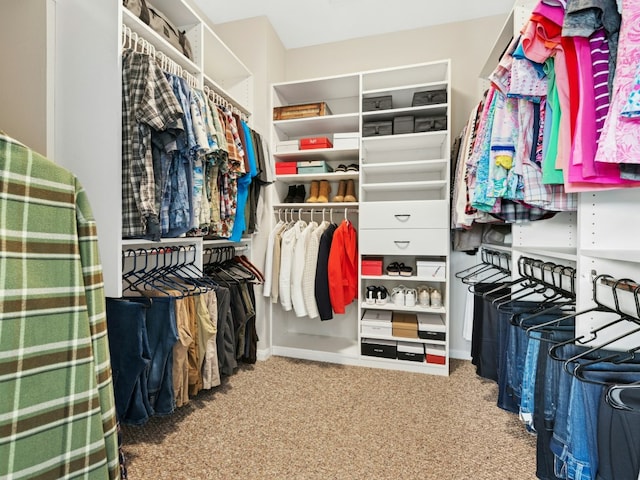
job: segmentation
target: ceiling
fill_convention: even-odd
[[[194,0],[214,24],[222,23],[260,16],[267,16],[286,49],[296,48],[392,32],[473,19],[482,17],[508,13],[513,6],[514,0],[451,0],[447,1],[425,0],[394,0],[393,2],[365,0]]]

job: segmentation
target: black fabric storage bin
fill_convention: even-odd
[[[413,94],[412,107],[447,103],[447,92],[444,88],[443,90],[426,91],[420,92],[416,92]]]
[[[381,96],[379,97],[375,97],[363,98],[362,110],[366,112],[367,111],[384,110],[392,108],[392,96]]]
[[[447,126],[447,116],[438,116],[436,117],[417,117],[415,120],[415,132],[428,132],[435,131],[446,130]]]
[[[392,121],[388,121],[372,122],[368,122],[363,124],[363,137],[374,136],[390,135],[393,133],[392,128]]]
[[[398,117],[394,117],[393,122],[393,134],[406,134],[414,132],[414,116],[400,116]]]

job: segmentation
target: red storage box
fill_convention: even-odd
[[[312,137],[310,138],[302,138],[299,142],[299,146],[300,150],[312,149],[329,148],[334,147],[329,138],[325,137]]]
[[[289,174],[297,174],[297,162],[276,162],[275,166],[276,168],[276,174],[280,175]]]
[[[445,348],[444,346],[436,345],[429,345],[425,344],[425,349],[426,359],[427,363],[444,365],[446,363]]]
[[[368,258],[363,258],[361,262],[361,275],[382,276],[383,258],[370,257]]]

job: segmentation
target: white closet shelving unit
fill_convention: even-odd
[[[98,226],[100,252],[103,264],[106,295],[116,297],[122,296],[122,279],[121,251],[127,248],[144,248],[154,244],[143,240],[123,240],[121,225],[121,110],[122,96],[121,61],[123,25],[148,42],[196,79],[198,87],[209,87],[244,113],[250,114],[253,101],[252,73],[221,40],[186,0],[157,0],[152,4],[161,11],[181,30],[185,31],[193,50],[193,59],[189,59],[122,6],[122,2],[88,2],[80,0],[56,0],[55,5],[55,61],[52,66],[55,97],[54,132],[54,160],[77,174],[88,194]],[[162,244],[195,244],[201,253],[204,244],[201,238],[163,239]]]
[[[384,256],[384,266],[397,260],[413,267],[413,277],[360,276],[360,297],[347,307],[346,313],[327,321],[296,317],[293,312],[284,312],[279,304],[272,304],[272,353],[279,355],[341,363],[446,375],[449,371],[448,358],[449,209],[450,87],[450,61],[437,62],[338,76],[275,84],[272,88],[272,107],[326,102],[332,114],[320,117],[273,121],[271,136],[273,157],[276,162],[323,160],[335,168],[338,164],[359,164],[359,172],[277,175],[275,209],[332,209],[334,221],[340,222],[345,207],[354,208],[354,203],[302,204],[283,203],[289,185],[304,184],[308,190],[310,180],[329,179],[334,195],[339,179],[352,178],[358,183],[359,215],[349,213],[349,218],[358,229],[360,257]],[[386,120],[409,115],[420,117],[447,116],[446,130],[360,138],[360,148],[279,152],[279,143],[307,137],[325,136],[331,138],[335,133],[355,132],[360,136],[364,122]],[[431,341],[387,335],[361,335],[360,320],[365,310],[380,310],[440,315],[446,327],[445,340]],[[442,291],[443,308],[394,306],[390,301],[385,305],[369,305],[364,302],[366,288],[370,285],[385,285],[389,291],[400,283],[413,287],[427,284]],[[445,365],[362,355],[361,348],[362,339],[411,342],[423,349],[424,343],[444,347]],[[416,276],[416,257],[445,262],[446,267],[441,276],[425,278]],[[436,105],[412,107],[413,93],[432,90],[447,90],[447,101]],[[393,108],[384,111],[362,112],[363,99],[377,96],[392,96]]]

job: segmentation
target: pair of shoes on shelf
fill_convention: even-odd
[[[329,203],[329,196],[331,192],[331,187],[330,183],[326,180],[312,180],[310,187],[310,194],[306,201],[308,203]]]
[[[387,266],[386,271],[387,275],[394,276],[412,276],[413,272],[412,267],[407,266],[403,263],[393,262]]]
[[[353,179],[347,180],[340,180],[337,194],[332,198],[332,202],[357,202],[357,199],[355,189],[355,183]]]
[[[304,185],[290,185],[288,189],[288,193],[283,202],[284,203],[303,203],[306,194],[306,190]]]
[[[387,303],[389,298],[389,293],[385,286],[368,286],[366,290],[366,295],[365,300],[366,304],[372,305],[375,304],[379,305],[383,305]]]
[[[358,172],[359,170],[359,165],[354,163],[347,166],[343,164],[338,165],[338,166],[335,170],[335,172]]]

